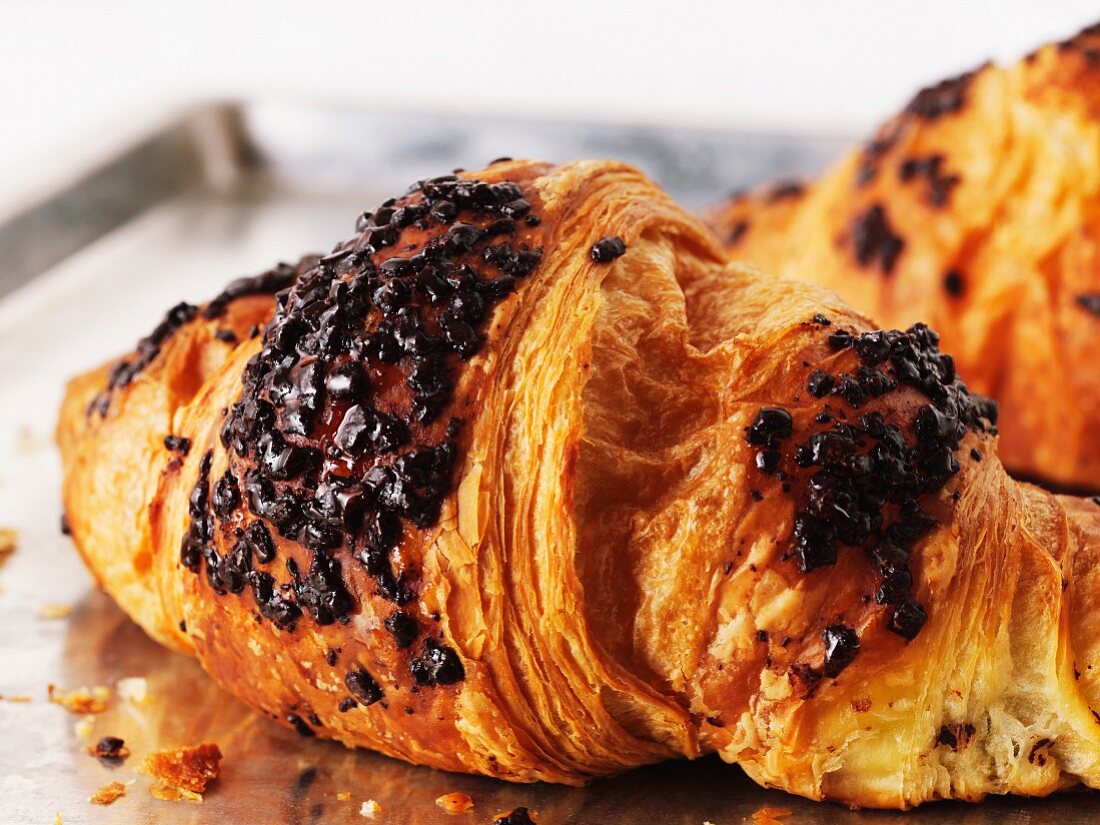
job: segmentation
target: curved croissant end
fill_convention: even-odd
[[[102,584],[153,637],[194,655],[222,686],[286,725],[430,766],[519,780],[575,783],[666,758],[717,752],[760,782],[806,796],[901,808],[939,797],[976,799],[987,793],[1047,793],[1074,782],[1100,784],[1100,689],[1090,671],[1100,639],[1095,601],[1100,508],[1010,481],[997,459],[993,404],[968,393],[927,327],[881,333],[824,289],[726,264],[715,239],[637,171],[621,164],[503,162],[478,172],[427,181],[358,222],[356,236],[326,257],[276,272],[295,284],[275,299],[253,294],[179,311],[122,364],[78,378],[70,385],[57,434],[65,462],[64,501],[75,541]],[[232,289],[234,295],[279,287],[278,277]]]
[[[811,184],[769,186],[734,199],[706,216],[733,256],[774,273],[809,279],[827,286],[882,323],[903,326],[921,320],[938,329],[972,390],[993,396],[1004,407],[1000,455],[1011,470],[1071,487],[1100,490],[1100,372],[1090,367],[1100,358],[1100,56],[1100,25],[1069,40],[1042,48],[1011,68],[988,66],[922,90],[901,114],[885,123],[872,139]]]

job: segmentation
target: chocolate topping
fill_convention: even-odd
[[[222,316],[231,302],[241,297],[258,294],[274,294],[292,285],[298,276],[313,266],[317,260],[317,256],[304,256],[296,266],[281,262],[273,268],[258,275],[239,278],[231,282],[222,292],[206,305],[202,312],[202,317],[206,319],[214,319]]]
[[[127,386],[157,358],[163,345],[176,331],[199,315],[199,307],[182,302],[169,310],[165,317],[150,334],[138,342],[136,358],[119,360],[109,371],[107,387],[94,398],[87,410],[89,414],[94,411],[104,417],[108,412],[113,391]],[[276,268],[256,276],[237,279],[203,309],[201,314],[204,319],[213,319],[223,315],[227,306],[237,298],[253,294],[272,294],[290,285],[298,275],[317,259],[313,256],[306,256],[300,261],[297,268],[281,263]],[[214,336],[229,343],[236,343],[236,337],[230,330],[217,330]]]
[[[87,408],[87,413],[98,412],[102,417],[107,415],[113,391],[127,386],[147,367],[155,360],[164,344],[182,326],[194,319],[198,311],[196,306],[182,302],[169,310],[163,319],[150,334],[138,341],[136,358],[119,360],[109,371],[107,387],[94,398]]]
[[[956,455],[967,432],[995,432],[996,406],[991,400],[971,394],[956,376],[952,359],[938,350],[938,335],[919,323],[906,331],[878,331],[859,334],[840,329],[826,337],[833,351],[852,350],[860,362],[853,373],[833,374],[813,368],[806,382],[811,397],[840,396],[854,409],[906,386],[916,389],[928,399],[908,420],[897,421],[890,408],[868,412],[853,420],[827,405],[811,418],[818,426],[799,442],[791,437],[798,431],[791,416],[778,408],[762,408],[746,433],[747,444],[766,447],[756,454],[756,466],[766,473],[790,479],[799,506],[794,519],[791,554],[804,574],[835,564],[842,547],[861,548],[880,576],[873,602],[887,607],[887,628],[910,640],[916,636],[927,617],[923,607],[911,598],[910,547],[939,522],[921,507],[921,497],[939,490],[961,469]],[[826,675],[847,664],[858,649],[858,640],[832,626],[826,629]]]
[[[462,420],[442,415],[451,404],[464,363],[480,352],[493,308],[535,271],[541,258],[539,220],[519,183],[489,183],[446,176],[416,183],[404,198],[391,200],[357,220],[357,236],[296,270],[283,265],[257,278],[235,282],[203,312],[216,317],[234,297],[286,286],[276,297],[276,313],[263,331],[262,348],[244,368],[240,399],[228,409],[220,435],[229,457],[229,468],[212,484],[209,453],[204,457],[192,497],[191,527],[181,549],[181,561],[196,573],[205,565],[207,580],[216,593],[240,593],[248,586],[262,616],[289,631],[303,615],[320,626],[346,620],[358,607],[343,578],[346,565],[360,563],[377,584],[375,594],[400,606],[416,599],[420,573],[406,557],[393,553],[412,531],[434,527],[451,486],[462,433]],[[465,678],[464,667],[456,652],[428,636],[408,667],[417,686],[451,685]],[[398,649],[413,647],[422,631],[413,613],[397,610],[384,622]],[[383,696],[377,682],[364,670],[354,670],[344,680],[356,703],[370,705]],[[266,572],[257,568],[277,560],[272,531],[308,550],[308,565],[292,558]],[[222,558],[213,540],[216,527],[238,536],[232,550]],[[620,239],[604,239],[600,253],[615,256],[626,250]]]

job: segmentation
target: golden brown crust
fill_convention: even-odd
[[[1094,369],[1100,333],[1100,31],[1094,27],[1063,43],[1045,47],[1008,68],[987,66],[922,91],[903,112],[883,125],[865,146],[849,154],[799,196],[775,200],[766,189],[735,199],[706,217],[736,259],[753,262],[769,272],[810,279],[831,288],[882,323],[902,327],[919,320],[938,330],[972,389],[994,397],[1003,405],[1001,457],[1013,472],[1073,487],[1095,490],[1100,482],[1100,374]]]
[[[515,161],[422,189],[378,213],[328,264],[302,275],[260,337],[223,352],[201,316],[181,326],[133,382],[118,390],[104,418],[84,411],[106,376],[101,370],[72,382],[58,428],[65,466],[64,498],[75,540],[90,566],[123,607],[155,637],[194,654],[218,683],[286,725],[423,764],[523,781],[576,783],[661,759],[717,752],[759,781],[807,796],[888,808],[1000,792],[1047,793],[1071,781],[1100,782],[1091,760],[1100,745],[1088,686],[1073,681],[1070,651],[1089,642],[1061,631],[1073,610],[1092,616],[1089,586],[1062,588],[1062,576],[1086,578],[1096,531],[1088,504],[1013,483],[998,462],[988,405],[964,391],[927,328],[880,334],[825,289],[727,264],[711,235],[632,167],[599,161],[550,166]],[[365,277],[375,289],[405,278],[429,339],[442,329],[419,268],[460,222],[488,228],[506,196],[534,221],[504,228],[511,252],[486,251],[498,242],[463,228],[470,252],[440,252],[444,275],[474,269],[480,284],[506,266],[522,274],[490,303],[479,330],[484,340],[466,360],[446,355],[451,395],[435,416],[412,417],[421,384],[408,370],[439,348],[400,332],[413,353],[382,366],[363,348],[371,384],[358,395],[409,427],[399,454],[453,444],[453,466],[440,483],[438,514],[401,499],[391,479],[357,516],[401,515],[387,564],[371,555],[359,522],[345,522],[336,547],[311,532],[316,516],[290,520],[269,502],[327,484],[308,461],[266,493],[258,480],[273,465],[257,444],[277,430],[286,443],[350,465],[364,480],[399,469],[385,447],[365,451],[339,434],[350,410],[326,378],[389,320],[385,292],[352,314],[342,344],[326,351],[315,338],[321,318]],[[326,388],[305,436],[292,432],[304,385],[285,391],[278,369],[316,364],[325,367]],[[272,548],[236,568],[237,532],[263,522]],[[403,208],[430,203],[444,218],[416,218],[376,249]],[[495,207],[454,212],[438,205],[461,185]],[[160,443],[167,430],[190,441],[183,461]],[[180,379],[198,360],[209,370],[184,393]],[[257,491],[225,494],[226,470]],[[269,309],[239,310],[242,326]],[[385,264],[401,252],[418,264]],[[363,257],[340,265],[358,243]]]

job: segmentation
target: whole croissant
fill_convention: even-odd
[[[238,283],[206,308],[182,306],[131,356],[70,383],[59,423],[66,513],[75,542],[103,586],[155,639],[195,656],[219,684],[284,725],[418,763],[514,780],[577,783],[668,758],[716,752],[765,785],[859,806],[908,807],[933,798],[979,799],[986,793],[1045,794],[1078,782],[1100,786],[1100,610],[1100,506],[1010,481],[997,458],[993,404],[968,393],[927,327],[880,332],[824,289],[726,264],[717,240],[634,168],[611,162],[501,162],[483,171],[428,180],[358,221],[356,236],[327,256]],[[273,301],[264,291],[296,281]]]
[[[755,263],[767,271],[809,279],[833,289],[879,322],[902,326],[922,320],[938,330],[971,389],[994,397],[1003,406],[1001,456],[1010,470],[1070,487],[1100,490],[1100,347],[1100,24],[1061,44],[1046,46],[1010,68],[987,66],[920,91],[901,114],[887,122],[865,146],[850,153],[815,183],[772,185],[734,199],[706,216],[735,258]]]

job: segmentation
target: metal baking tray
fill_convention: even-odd
[[[1086,822],[1097,798],[1074,793],[1046,800],[995,799],[978,806],[936,803],[907,814],[853,811],[758,788],[739,769],[712,758],[645,768],[580,789],[507,783],[420,768],[329,742],[304,740],[272,724],[214,686],[193,661],[156,646],[99,590],[59,529],[59,462],[51,440],[56,411],[65,378],[131,347],[176,300],[211,297],[229,280],[313,250],[323,251],[351,231],[354,216],[418,179],[506,155],[560,160],[610,156],[637,163],[689,207],[715,200],[736,186],[819,170],[849,142],[843,136],[795,135],[369,111],[266,102],[197,106],[40,200],[0,219],[0,524],[18,530],[18,550],[0,565],[0,696],[30,698],[30,702],[0,701],[0,822],[5,823],[90,823],[366,823],[358,809],[369,798],[382,805],[376,823],[489,823],[495,814],[523,805],[538,812],[540,825],[641,823],[689,825],[749,823],[760,809],[783,809],[785,823]],[[215,741],[225,753],[222,774],[200,803],[156,801],[135,768],[151,749]],[[47,687],[109,686],[135,675],[146,678],[150,697],[143,707],[115,696],[86,739],[74,727],[80,719],[47,700]],[[86,746],[102,735],[122,736],[135,755],[113,768],[86,754]],[[114,806],[92,806],[87,799],[97,788],[115,779],[135,782]],[[460,816],[447,815],[433,800],[453,790],[470,794],[476,808]],[[67,617],[47,619],[39,611],[51,603],[72,607]]]

